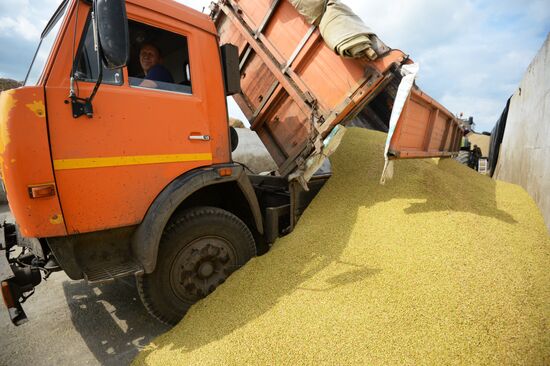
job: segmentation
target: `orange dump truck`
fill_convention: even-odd
[[[317,27],[309,25],[287,1],[223,1],[213,7],[211,17],[169,0],[64,0],[47,25],[23,87],[0,94],[0,151],[3,182],[16,223],[3,223],[0,235],[0,277],[4,301],[16,326],[28,320],[21,305],[43,279],[56,271],[64,270],[70,278],[99,282],[127,275],[136,276],[140,296],[149,312],[164,323],[176,324],[194,302],[210,293],[240,266],[254,256],[265,252],[276,238],[291,231],[305,208],[331,174],[316,170],[343,130],[338,127],[366,108],[380,129],[387,128],[403,65],[411,62],[403,53],[380,46],[377,60],[343,59],[322,43]],[[409,94],[390,141],[389,158],[447,156],[457,152],[462,129],[450,113],[415,87]],[[228,124],[226,95],[233,95],[279,167],[278,171],[268,175],[250,175],[243,166],[232,161],[231,153],[238,142]],[[163,61],[151,65],[149,56]],[[153,68],[164,77],[153,78]],[[147,45],[153,56],[143,52]]]

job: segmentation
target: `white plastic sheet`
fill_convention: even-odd
[[[339,0],[290,0],[291,3],[305,18],[310,24],[318,25],[322,36],[328,46],[341,56],[351,58],[368,58],[372,60],[376,59],[377,55],[372,46],[372,42],[370,38],[374,33],[351,9]]]
[[[341,56],[351,58],[360,58],[367,57],[370,59],[376,59],[376,54],[372,49],[372,43],[369,37],[375,33],[367,26],[363,22],[350,8],[338,0],[329,0],[325,12],[322,17],[319,26],[322,36],[328,46]]]
[[[299,13],[303,15],[310,24],[318,25],[325,11],[326,7],[326,0],[290,0],[291,4],[297,9]]]
[[[394,103],[390,119],[388,134],[385,146],[384,154],[385,162],[384,168],[380,180],[380,184],[385,184],[386,180],[393,178],[393,161],[389,160],[389,156],[388,156],[390,144],[398,122],[415,81],[419,68],[419,63],[414,63],[402,66],[401,70],[403,77],[399,86]]]

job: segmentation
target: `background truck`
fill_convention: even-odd
[[[343,125],[361,111],[365,125],[387,131],[394,99],[402,78],[401,67],[412,62],[403,52],[389,49],[375,38],[376,60],[342,58],[322,42],[317,26],[309,24],[287,0],[223,1],[213,6],[211,17],[169,0],[64,0],[47,25],[23,87],[0,94],[0,149],[2,176],[15,223],[4,223],[0,235],[0,275],[2,294],[13,322],[18,325],[27,320],[21,305],[45,276],[62,269],[71,278],[96,282],[135,274],[141,299],[151,315],[164,322],[176,324],[194,302],[207,295],[253,256],[264,253],[275,240],[293,229],[305,208],[331,174],[319,168],[341,137]],[[389,158],[450,156],[457,153],[462,132],[459,122],[442,106],[415,87],[408,96],[391,139]],[[228,124],[226,95],[233,95],[277,164],[278,171],[262,175],[251,174],[243,165],[233,162],[231,153],[238,142]],[[144,43],[154,43],[162,52],[164,66],[171,72],[174,80],[145,86],[137,55]]]

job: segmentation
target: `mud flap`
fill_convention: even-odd
[[[7,249],[4,229],[5,225],[0,225],[0,277],[2,296],[6,307],[7,307],[10,319],[14,325],[18,326],[28,321],[27,317],[24,311],[16,293],[13,287],[13,281],[16,277],[8,260]]]
[[[23,309],[21,304],[16,297],[12,288],[10,281],[1,281],[2,295],[10,317],[10,319],[14,325],[18,326],[27,322],[28,319]]]

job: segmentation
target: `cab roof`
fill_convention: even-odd
[[[131,4],[157,12],[161,15],[166,16],[183,21],[194,26],[214,35],[217,35],[217,31],[214,24],[209,16],[187,6],[172,0],[126,0],[126,4]]]

